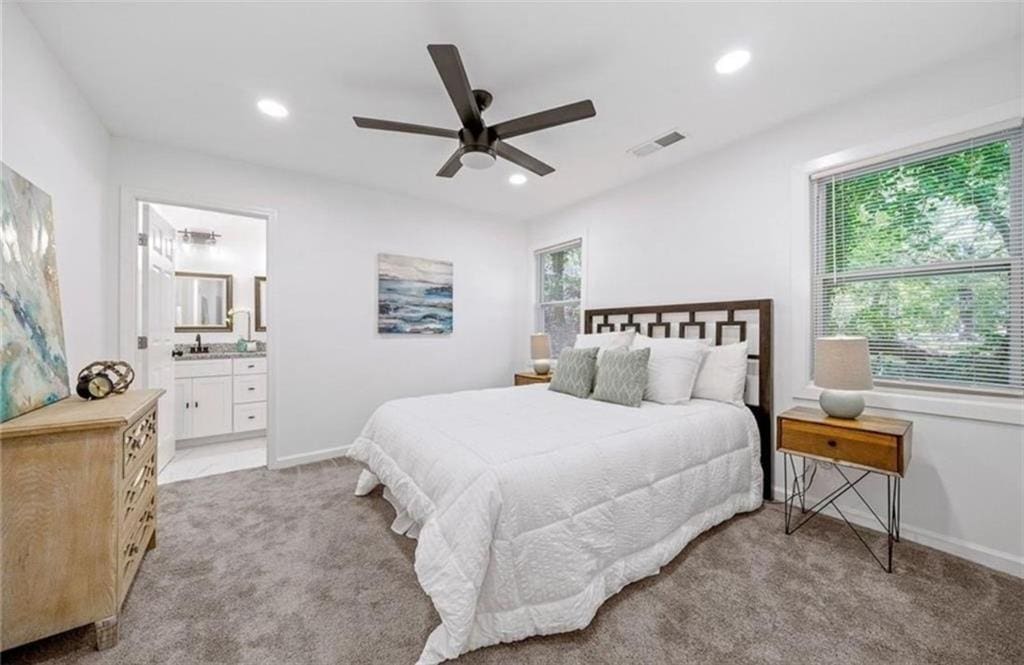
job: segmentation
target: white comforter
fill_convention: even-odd
[[[538,385],[395,400],[378,407],[347,455],[367,466],[358,493],[366,493],[379,481],[387,487],[389,499],[419,527],[414,569],[423,588],[431,598],[442,622],[430,635],[418,663],[437,663],[482,646],[586,627],[602,603],[629,583],[656,573],[700,533],[742,511],[754,510],[762,503],[759,434],[748,408],[696,399],[681,407],[645,403],[637,409],[558,394]]]

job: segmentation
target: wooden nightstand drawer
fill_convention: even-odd
[[[777,450],[903,476],[910,458],[912,426],[910,422],[865,415],[853,420],[847,420],[828,417],[822,412],[804,407],[798,407],[780,414],[778,421]]]
[[[514,385],[517,386],[527,385],[539,383],[549,383],[552,378],[552,374],[540,375],[528,372],[520,372],[515,374],[514,381]]]
[[[896,437],[867,432],[849,431],[831,427],[783,419],[780,430],[780,447],[790,451],[803,453],[827,459],[847,462],[892,472],[900,471]]]

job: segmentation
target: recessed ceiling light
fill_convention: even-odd
[[[527,182],[527,178],[524,174],[516,173],[509,176],[508,181],[510,184],[519,186],[524,184]]]
[[[732,51],[719,58],[715,65],[716,71],[720,74],[731,74],[741,69],[747,65],[751,58],[750,52],[742,49]]]
[[[289,111],[284,105],[277,101],[272,99],[261,99],[257,104],[258,109],[263,113],[273,118],[280,119],[287,117],[289,115]]]

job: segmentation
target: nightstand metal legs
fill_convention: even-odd
[[[809,508],[806,507],[806,494],[816,474],[817,461],[808,477],[806,458],[801,457],[802,467],[798,473],[795,456],[784,453],[784,499],[785,533],[790,535],[827,508],[831,506],[853,532],[879,565],[888,573],[892,572],[893,544],[900,540],[901,494],[901,477],[882,473],[886,479],[886,521],[882,519],[857,488],[858,483],[874,472],[866,470],[852,480],[839,464],[833,466],[844,482],[819,500]],[[850,521],[836,502],[842,496],[852,490],[875,519],[885,534],[887,541],[886,561],[879,557],[857,529]],[[798,501],[801,515],[794,515]]]

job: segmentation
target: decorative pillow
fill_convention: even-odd
[[[595,347],[582,349],[563,349],[560,354],[556,370],[549,385],[549,389],[582,398],[586,398],[591,394],[594,385],[596,370],[596,358],[599,350]]]
[[[748,347],[746,341],[733,344],[709,347],[693,388],[692,397],[742,404],[746,385]]]
[[[648,364],[652,349],[645,348],[634,351],[616,349],[606,351],[597,370],[597,378],[592,398],[598,400],[634,407],[640,407],[647,384]]]
[[[577,349],[597,347],[599,349],[597,358],[599,362],[605,351],[618,348],[629,349],[636,333],[634,329],[629,331],[589,334],[578,334],[574,346]]]
[[[704,357],[708,351],[708,347],[705,343],[687,339],[675,338],[653,338],[638,334],[634,339],[632,349],[650,348],[650,355],[644,399],[663,404],[680,404],[689,400]]]

